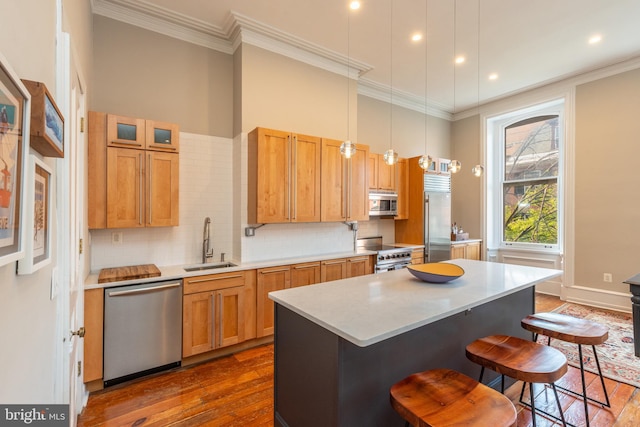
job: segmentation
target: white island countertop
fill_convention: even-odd
[[[561,270],[548,269],[491,262],[456,259],[448,262],[461,266],[465,271],[464,276],[444,284],[435,284],[424,282],[416,278],[406,269],[397,270],[308,286],[282,290],[268,293],[272,300],[358,346],[365,347],[381,341],[530,287],[562,274]]]

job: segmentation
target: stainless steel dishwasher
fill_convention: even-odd
[[[165,281],[109,288],[105,288],[104,309],[104,387],[141,376],[180,365],[182,341],[182,281]]]

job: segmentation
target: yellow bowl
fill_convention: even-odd
[[[433,283],[445,283],[460,277],[464,274],[464,270],[457,265],[449,263],[425,263],[427,264],[412,265],[407,267],[414,276],[423,281]]]

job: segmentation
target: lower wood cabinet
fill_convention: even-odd
[[[321,282],[326,282],[335,280],[339,280],[347,277],[347,270],[346,259],[335,259],[331,260],[326,260],[321,262]]]
[[[88,290],[84,291],[84,322],[85,326],[84,349],[84,366],[83,381],[86,383],[103,379],[103,325],[104,290],[101,288]]]
[[[256,311],[256,317],[257,321],[256,332],[257,337],[262,337],[274,334],[274,302],[268,298],[268,293],[273,291],[285,289],[290,287],[291,279],[291,266],[281,266],[258,269],[256,281],[257,288]]]
[[[411,257],[411,264],[414,265],[419,264],[423,264],[424,262],[424,249],[422,248],[416,248],[412,250]]]
[[[450,253],[450,259],[459,259],[461,258],[475,260],[481,260],[481,251],[482,241],[477,241],[469,242],[464,241],[460,242],[452,243]]]
[[[321,269],[320,262],[311,262],[305,263],[295,264],[291,266],[291,288],[315,284],[321,282]]]
[[[193,277],[184,279],[183,312],[183,358],[239,343],[247,339],[245,323],[246,314],[245,305],[246,284],[251,282],[250,277],[252,270]]]
[[[337,259],[327,260],[321,262],[321,282],[325,282],[347,278],[360,276],[373,273],[372,268],[373,264],[369,255]]]

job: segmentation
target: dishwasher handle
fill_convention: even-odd
[[[167,289],[174,288],[181,286],[181,283],[172,283],[151,287],[140,288],[131,290],[115,291],[109,292],[108,295],[110,297],[124,296],[144,293]]]

